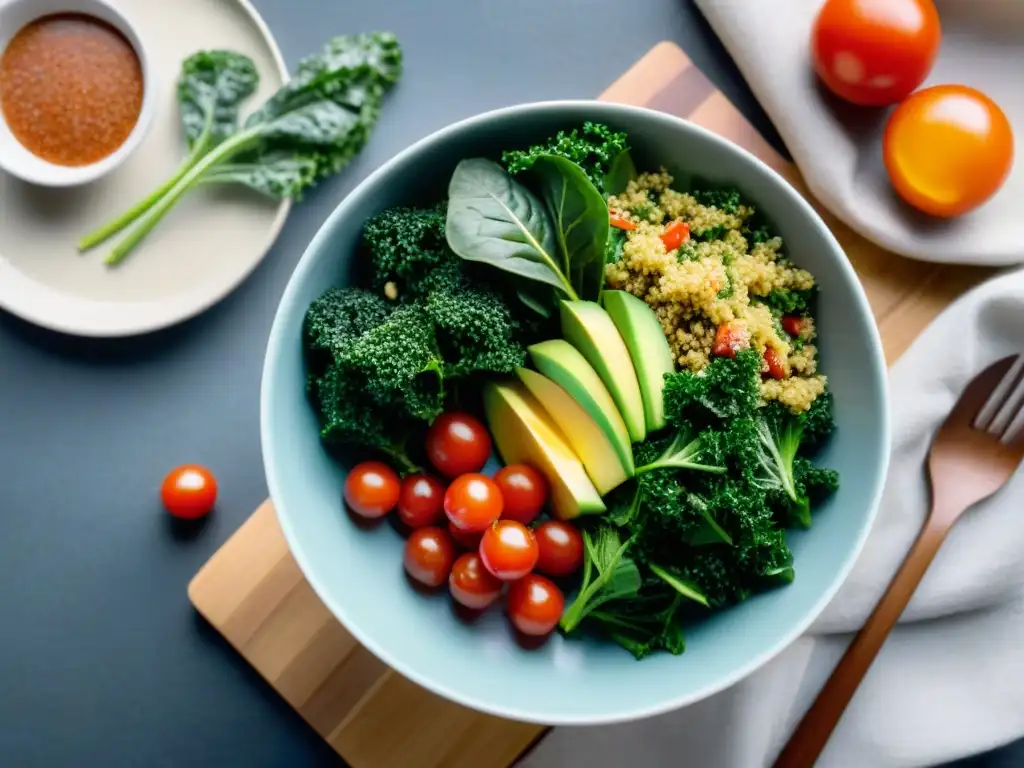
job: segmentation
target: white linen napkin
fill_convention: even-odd
[[[944,312],[896,363],[890,372],[894,440],[891,466],[876,525],[852,574],[810,632],[758,672],[723,693],[685,709],[645,721],[598,728],[557,728],[523,762],[524,768],[610,767],[759,768],[770,764],[797,723],[897,569],[925,518],[928,494],[922,465],[932,436],[948,414],[965,384],[992,361],[1024,350],[1024,269],[1001,275],[972,290]],[[968,513],[953,529],[894,633],[887,641],[819,761],[819,768],[889,768],[934,765],[984,751],[1024,736],[1024,498],[1024,472],[1019,472],[1006,488]]]
[[[1024,219],[1018,213],[1024,190],[1024,163],[1018,161],[1003,188],[983,206],[959,218],[942,221],[916,213],[893,193],[881,159],[881,133],[889,110],[859,108],[824,96],[810,63],[810,37],[814,16],[824,0],[695,0],[722,41],[778,131],[817,199],[854,230],[889,250],[920,260],[995,265],[1024,263]],[[971,85],[991,96],[1007,114],[1016,132],[1018,159],[1024,142],[1024,88],[1020,88],[1024,62],[1024,3],[1019,0],[936,0],[944,33],[937,61],[924,86],[943,83]]]

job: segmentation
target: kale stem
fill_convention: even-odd
[[[667,460],[659,460],[635,469],[634,475],[640,475],[654,470],[671,468],[678,469],[688,469],[707,472],[714,474],[722,474],[726,471],[725,467],[693,463],[688,461],[676,461],[669,459]]]
[[[134,222],[151,208],[163,197],[181,180],[206,152],[206,141],[199,141],[193,150],[182,162],[172,176],[150,195],[130,208],[114,219],[98,228],[81,239],[78,244],[78,251],[83,252],[90,250],[124,229]]]
[[[122,241],[114,247],[104,262],[107,266],[116,266],[125,260],[181,198],[209,169],[257,143],[260,139],[259,132],[254,130],[240,133],[232,137],[204,156],[178,180],[174,186],[154,203]]]

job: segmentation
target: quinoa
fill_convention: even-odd
[[[800,331],[792,336],[783,329],[781,312],[773,308],[773,295],[810,292],[816,287],[813,275],[793,264],[783,253],[783,241],[753,226],[757,211],[749,204],[727,202],[723,209],[703,202],[710,198],[699,191],[683,192],[673,189],[673,177],[663,169],[656,173],[645,173],[630,181],[625,191],[608,199],[609,209],[630,225],[619,260],[606,266],[608,284],[642,298],[655,312],[679,366],[697,372],[708,365],[714,353],[717,335],[726,328],[763,354],[770,349],[777,364],[774,370],[765,363],[762,395],[765,400],[776,400],[796,412],[807,410],[816,398],[826,390],[827,379],[818,373],[815,324],[809,313],[796,316]],[[679,248],[669,251],[661,238],[670,225],[681,221],[688,225],[690,236]]]

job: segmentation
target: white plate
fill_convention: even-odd
[[[48,189],[32,186],[0,172],[0,307],[34,324],[74,335],[109,337],[139,334],[170,326],[202,312],[230,293],[255,269],[271,247],[286,220],[290,202],[276,203],[244,190],[207,189],[190,192],[122,265],[111,269],[102,262],[116,238],[83,255],[74,246],[81,237],[146,196],[174,171],[185,153],[174,89],[182,61],[200,49],[223,48],[245,53],[254,60],[261,76],[260,87],[243,112],[251,111],[273,94],[288,77],[285,62],[265,23],[247,0],[119,0],[118,7],[135,27],[147,51],[158,90],[156,115],[145,141],[121,167],[96,183],[73,189]]]

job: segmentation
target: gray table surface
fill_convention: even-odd
[[[47,333],[0,313],[0,765],[16,768],[78,766],[280,766],[339,765],[338,758],[191,609],[184,593],[190,577],[266,496],[258,433],[258,390],[264,348],[276,303],[306,244],[333,207],[368,173],[405,145],[454,120],[487,109],[524,101],[595,96],[658,40],[675,40],[772,139],[776,136],[707,25],[688,0],[521,0],[501,3],[470,0],[255,0],[290,63],[319,47],[332,33],[392,29],[404,45],[408,68],[370,145],[351,168],[296,209],[272,254],[251,278],[219,306],[178,328],[143,338],[100,343]],[[197,535],[181,536],[172,529],[159,507],[157,487],[168,468],[187,461],[203,462],[214,470],[222,487],[218,512]],[[973,767],[1024,765],[1024,749],[970,760]]]

